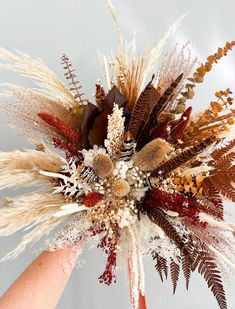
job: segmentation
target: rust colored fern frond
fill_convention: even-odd
[[[182,256],[182,261],[181,259],[182,264],[182,268],[184,277],[185,279],[186,285],[186,289],[188,290],[190,278],[191,276],[191,266],[187,258],[183,255]]]
[[[232,140],[229,144],[219,149],[214,150],[211,156],[213,159],[209,163],[213,168],[209,177],[206,178],[203,183],[203,187],[207,190],[205,192],[210,193],[211,188],[214,188],[221,194],[234,202],[235,200],[235,190],[234,186],[235,178],[235,168],[234,164],[235,158],[235,152],[231,151],[234,147],[235,143],[235,140]]]
[[[218,160],[226,154],[227,154],[227,152],[233,149],[234,147],[235,149],[235,139],[234,139],[231,141],[226,145],[218,149],[215,149],[212,153],[211,155],[214,160]]]
[[[166,280],[168,276],[168,269],[167,260],[159,255],[159,254],[154,251],[153,250],[152,255],[153,260],[156,260],[155,268],[157,271],[159,275],[162,282],[164,281],[164,275]]]
[[[159,172],[163,175],[170,173],[172,171],[192,159],[214,142],[214,138],[208,138],[208,139],[199,144],[197,144],[190,148],[181,152],[180,154],[167,161],[161,165],[154,171],[152,172],[151,176],[154,177],[159,176]]]
[[[178,280],[179,280],[180,268],[180,264],[175,262],[172,258],[170,264],[171,279],[173,286],[173,294],[175,294],[177,286]]]
[[[207,245],[198,239],[195,243],[196,250],[197,252],[197,256],[194,263],[194,268],[197,268],[199,273],[203,276],[208,286],[211,290],[219,305],[220,309],[225,309],[227,308],[227,304],[221,276],[219,270],[218,270],[215,257],[213,255],[207,247]]]
[[[219,219],[219,220],[223,220],[224,216],[224,209],[221,197],[218,190],[211,184],[208,178],[205,178],[203,182],[202,183],[203,190],[205,194],[204,195],[204,196],[200,198],[201,202],[202,202],[200,207],[204,212],[209,214],[210,215]]]
[[[148,216],[151,221],[159,226],[165,233],[176,245],[190,261],[190,255],[186,247],[185,248],[185,243],[182,237],[181,236],[167,218],[167,217],[162,210],[158,208],[153,206],[154,207],[146,207],[146,211]]]
[[[84,94],[85,93],[81,93],[80,90],[83,87],[80,85],[80,81],[79,81],[76,79],[77,75],[75,74],[75,70],[72,66],[72,64],[69,59],[67,55],[63,54],[61,58],[61,64],[62,64],[65,71],[65,73],[64,74],[66,79],[70,81],[69,84],[69,88],[72,93],[73,93],[75,100],[77,100],[80,105],[83,105],[85,102],[82,97]]]

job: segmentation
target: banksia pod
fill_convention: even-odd
[[[157,168],[157,166],[161,163],[167,158],[167,154],[172,150],[172,148],[169,143],[167,143],[164,139],[158,138],[150,142],[139,151],[136,156],[134,160],[134,164],[139,167],[142,171],[152,171]]]
[[[111,189],[113,194],[118,197],[123,197],[127,195],[130,191],[130,186],[128,182],[126,180],[122,179],[119,179],[114,182],[113,183]]]
[[[109,155],[101,153],[100,153],[93,157],[93,159],[92,166],[96,175],[102,178],[111,175],[111,174],[113,170],[113,165],[112,161],[109,156]]]

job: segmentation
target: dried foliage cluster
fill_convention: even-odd
[[[69,84],[67,86],[39,60],[35,60],[24,54],[16,54],[0,49],[1,66],[31,78],[36,82],[37,88],[30,89],[8,84],[10,90],[3,94],[11,98],[0,106],[7,112],[11,124],[36,143],[36,150],[21,152],[0,153],[0,189],[19,186],[41,186],[41,192],[6,199],[0,202],[0,236],[6,236],[24,228],[25,234],[19,246],[7,255],[5,259],[16,257],[28,243],[33,243],[63,222],[67,224],[49,245],[51,251],[69,244],[75,246],[81,239],[98,241],[98,247],[107,254],[107,263],[99,281],[109,285],[117,280],[116,270],[121,259],[129,263],[132,308],[146,308],[144,284],[143,256],[150,256],[154,261],[156,270],[163,281],[170,274],[175,294],[181,268],[188,288],[191,273],[197,271],[202,275],[216,299],[220,309],[227,308],[225,294],[222,281],[223,271],[235,270],[233,262],[235,243],[234,238],[235,224],[224,221],[223,198],[235,201],[235,151],[235,140],[228,139],[235,117],[234,102],[230,88],[215,92],[216,100],[211,101],[207,109],[198,115],[193,115],[187,100],[193,99],[196,85],[203,82],[206,75],[220,58],[225,56],[235,45],[235,41],[229,42],[212,55],[188,77],[195,61],[187,50],[187,43],[179,53],[177,48],[163,60],[159,70],[154,72],[154,65],[160,53],[164,40],[152,48],[146,50],[140,58],[135,57],[133,43],[126,46],[120,36],[120,50],[116,58],[103,58],[106,85],[96,84],[95,103],[84,101],[80,83],[77,79],[72,64],[64,54],[61,61]],[[148,75],[155,72],[145,87],[143,83]],[[60,151],[55,152],[49,149],[49,143]],[[165,39],[173,32],[175,25],[170,28]]]

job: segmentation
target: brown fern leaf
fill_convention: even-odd
[[[176,88],[180,82],[183,76],[183,73],[177,77],[175,81],[173,81],[169,87],[168,87],[160,98],[155,106],[152,111],[148,120],[139,137],[138,142],[139,146],[137,147],[143,147],[149,140],[147,139],[146,141],[146,137],[150,136],[150,131],[156,127],[158,123],[158,119],[160,114],[166,106],[170,99],[174,96],[174,92]]]
[[[221,170],[228,169],[232,166],[233,162],[234,160],[235,162],[235,152],[231,152],[229,153],[224,155],[219,159],[218,159],[214,165],[216,165],[216,166],[221,168]]]
[[[180,270],[180,264],[176,263],[172,258],[170,264],[171,279],[173,286],[173,294],[175,294],[176,289],[179,278]]]
[[[199,259],[198,268],[198,272],[203,276],[206,281],[208,286],[211,290],[217,301],[220,308],[221,309],[226,309],[227,307],[226,299],[221,276],[216,264],[216,260],[207,247],[203,242],[198,240],[197,242],[198,252],[198,261]]]
[[[159,255],[158,253],[154,252],[152,252],[153,261],[154,260],[156,260],[155,268],[157,271],[159,275],[162,282],[164,281],[164,279],[163,275],[164,273],[166,280],[168,276],[168,269],[167,260]]]
[[[183,255],[182,256],[182,267],[184,276],[186,283],[186,289],[188,290],[190,278],[191,276],[191,266],[187,258]]]
[[[61,64],[62,64],[65,71],[64,75],[67,80],[70,80],[69,84],[69,88],[72,93],[73,93],[75,100],[77,100],[80,105],[83,105],[85,101],[81,98],[84,94],[85,93],[81,93],[80,90],[83,87],[80,85],[80,81],[76,80],[75,68],[72,68],[72,64],[69,59],[67,55],[63,54],[61,58]]]
[[[227,145],[219,149],[216,149],[211,155],[213,159],[209,163],[213,168],[210,176],[205,179],[202,184],[203,188],[206,189],[205,193],[208,193],[210,187],[213,187],[221,194],[234,202],[235,202],[235,189],[233,184],[235,181],[235,169],[234,165],[235,157],[235,152],[230,152],[235,146],[235,138]]]
[[[202,187],[204,192],[204,196],[200,198],[202,202],[200,207],[201,207],[203,211],[219,219],[223,220],[224,214],[224,209],[222,200],[218,190],[216,188],[210,181],[210,177],[208,177],[204,179],[202,183]]]
[[[191,260],[190,255],[185,245],[185,243],[180,234],[176,231],[175,227],[171,224],[162,210],[158,208],[153,206],[154,207],[147,206],[145,209],[150,220],[159,226],[165,233],[176,245],[186,257],[190,260]]]
[[[211,155],[214,160],[218,160],[222,157],[229,151],[235,147],[235,139],[231,141],[230,140],[229,144],[219,149],[214,150]]]
[[[158,91],[153,87],[152,82],[152,81],[154,77],[153,75],[152,79],[147,85],[140,95],[134,107],[130,118],[128,130],[132,133],[132,134],[135,140],[137,136],[145,117],[146,117],[146,111],[150,110],[151,106],[155,105],[155,102],[151,102],[151,99],[155,100],[156,98],[153,94]]]
[[[212,177],[210,177],[210,181],[221,194],[232,201],[235,202],[235,190],[231,182],[231,180],[226,172],[219,172],[221,173],[216,173],[216,176]]]
[[[167,161],[161,165],[155,170],[151,173],[151,176],[154,177],[159,176],[159,172],[163,175],[167,174],[169,173],[183,164],[187,162],[196,156],[211,144],[214,142],[214,138],[209,138],[199,144],[197,144],[190,148],[184,151],[183,151],[178,155]]]

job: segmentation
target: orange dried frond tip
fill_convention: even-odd
[[[224,52],[223,48],[219,47],[217,53],[221,56],[225,55],[224,54]]]
[[[185,191],[188,192],[190,191],[190,186],[189,185],[185,185],[184,188]]]
[[[181,178],[177,177],[174,179],[174,184],[180,184]]]
[[[207,57],[208,62],[211,64],[213,63],[215,59],[214,55],[211,55]]]
[[[227,122],[229,125],[233,125],[235,122],[233,118],[229,118],[228,117]]]
[[[232,44],[229,42],[227,42],[225,46],[225,48],[230,49],[232,48]]]
[[[197,194],[197,188],[196,187],[192,187],[191,190],[191,191],[193,194],[193,195]]]
[[[221,112],[223,109],[222,105],[219,103],[214,101],[213,100],[210,104],[212,108],[216,110],[217,112]]]
[[[178,191],[182,191],[183,190],[183,186],[181,185],[180,185],[176,187],[177,192]]]
[[[206,66],[201,65],[203,66],[198,67],[196,70],[200,75],[204,76],[205,75],[207,71],[205,67]]]
[[[191,180],[191,174],[189,173],[187,173],[186,172],[185,177],[187,180]]]
[[[212,68],[212,63],[211,65],[208,61],[205,65],[205,68],[207,72],[210,72]]]
[[[222,96],[222,95],[221,91],[219,91],[215,93],[215,95],[216,97],[221,98]]]
[[[203,191],[203,187],[202,186],[199,190],[199,194],[202,195]]]
[[[201,175],[197,175],[196,178],[196,183],[198,187],[200,184],[201,184],[205,177]]]

